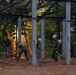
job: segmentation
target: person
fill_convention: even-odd
[[[17,41],[16,43],[17,47],[17,51],[18,57],[17,55],[16,60],[17,62],[20,58],[23,52],[24,52],[24,54],[27,60],[29,61],[29,58],[27,50],[25,44],[20,43]]]
[[[5,49],[4,51],[5,53],[6,58],[8,53],[9,55],[10,50],[10,46],[11,42],[9,38],[5,38],[7,39],[4,41]]]
[[[40,49],[39,44],[40,41],[41,43],[41,38],[38,38],[37,45],[37,49],[39,50]]]
[[[37,53],[36,51],[37,55],[37,59],[39,59],[40,58],[41,50],[40,46],[41,38],[38,38],[37,45]]]
[[[52,46],[53,44],[53,50],[52,57],[54,60],[54,62],[58,62],[58,60],[57,56],[58,56],[56,52],[57,50],[58,44],[57,35],[53,35],[53,41]]]

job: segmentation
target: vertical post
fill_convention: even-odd
[[[21,42],[21,17],[18,17],[18,41]]]
[[[44,55],[44,18],[42,18],[41,21],[41,40],[42,38],[41,43],[41,50],[42,48],[41,58],[42,58],[46,57]]]
[[[66,59],[66,21],[64,19],[62,23],[62,27],[63,37],[62,35],[63,39],[62,46],[62,51],[63,59]]]
[[[70,26],[71,14],[71,2],[67,1],[69,2],[66,2],[66,64],[70,64]]]
[[[60,39],[60,22],[61,21],[57,20],[56,27],[57,35],[57,39]],[[58,2],[56,2],[56,11],[59,10]],[[56,14],[59,15],[58,11]]]
[[[36,12],[37,9],[36,0],[32,0],[32,63],[35,67],[37,63],[36,50],[38,49],[36,48],[37,42],[37,38],[36,33],[37,35],[36,31],[37,32],[36,30],[37,28],[36,21],[37,21],[36,17],[37,19]]]
[[[57,31],[57,37],[58,35],[57,39],[60,39],[60,23],[59,21],[56,25]]]
[[[76,40],[76,25],[74,29],[75,33],[75,42]]]

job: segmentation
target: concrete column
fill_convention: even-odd
[[[41,40],[42,38],[41,43],[41,50],[42,48],[41,58],[44,58],[45,57],[44,52],[44,18],[42,18],[41,21]]]
[[[36,37],[37,33],[37,27],[36,20],[37,22],[36,17],[37,19],[36,15],[37,5],[36,4],[36,0],[31,0],[32,2],[32,63],[35,67],[37,63],[36,50],[37,52],[37,46],[36,48],[37,42],[37,35]]]
[[[69,2],[66,2],[66,64],[70,64],[70,26],[71,14],[71,2],[67,1]]]
[[[18,34],[17,32],[18,36],[18,40],[17,41],[21,42],[21,17],[18,17]]]
[[[66,23],[65,18],[62,23],[62,51],[63,59],[66,59]]]

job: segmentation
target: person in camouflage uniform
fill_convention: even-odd
[[[17,53],[18,55],[16,59],[18,61],[24,51],[24,54],[27,60],[29,60],[29,58],[27,50],[25,44],[24,44],[17,42],[16,41],[17,47]]]
[[[41,58],[41,51],[42,51],[40,47],[41,39],[42,38],[38,38],[37,45],[37,49],[36,53],[37,55],[37,59]]]
[[[58,58],[57,60],[58,54],[56,53],[58,46],[58,44],[57,35],[53,35],[53,50],[52,57],[54,60],[54,62],[58,62]]]

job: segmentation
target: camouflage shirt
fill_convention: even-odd
[[[17,47],[21,49],[22,50],[26,50],[26,48],[25,44],[19,43],[18,43]]]

